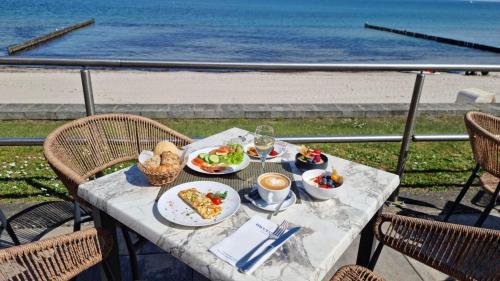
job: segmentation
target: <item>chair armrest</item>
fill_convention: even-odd
[[[89,229],[51,238],[44,240],[0,250],[0,280],[68,280],[101,261],[108,255],[111,249],[113,241],[112,236],[100,229],[94,228]]]
[[[440,222],[389,214],[381,214],[374,225],[375,235],[380,242],[404,254],[460,280],[500,280],[500,231]]]

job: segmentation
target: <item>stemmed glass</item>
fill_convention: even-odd
[[[260,157],[262,168],[262,172],[264,172],[265,163],[267,156],[273,148],[275,140],[274,137],[274,130],[271,126],[267,125],[258,125],[255,132],[254,143],[255,147]]]

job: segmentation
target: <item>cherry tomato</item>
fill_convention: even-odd
[[[270,156],[274,156],[278,155],[278,152],[273,149],[270,153]]]
[[[217,197],[212,197],[214,198],[211,198],[213,204],[218,205],[220,205],[222,203],[221,199]]]
[[[206,197],[212,199],[213,195],[213,194],[214,193],[210,192],[206,194]]]

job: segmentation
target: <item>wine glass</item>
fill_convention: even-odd
[[[260,157],[262,168],[262,172],[264,172],[265,162],[267,156],[273,148],[275,140],[274,137],[274,130],[271,126],[265,125],[258,125],[255,132],[254,143],[255,147]]]

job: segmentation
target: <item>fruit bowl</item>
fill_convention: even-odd
[[[327,200],[335,197],[339,191],[343,186],[343,184],[335,188],[322,188],[318,187],[316,183],[313,182],[314,178],[315,178],[326,173],[331,174],[323,169],[314,169],[304,172],[302,175],[302,180],[304,188],[309,195],[316,199],[323,200]]]
[[[325,169],[328,165],[328,157],[325,155],[321,153],[320,157],[324,161],[321,163],[319,163],[304,161],[300,159],[301,153],[297,153],[295,157],[295,163],[296,167],[302,170],[321,169]]]

